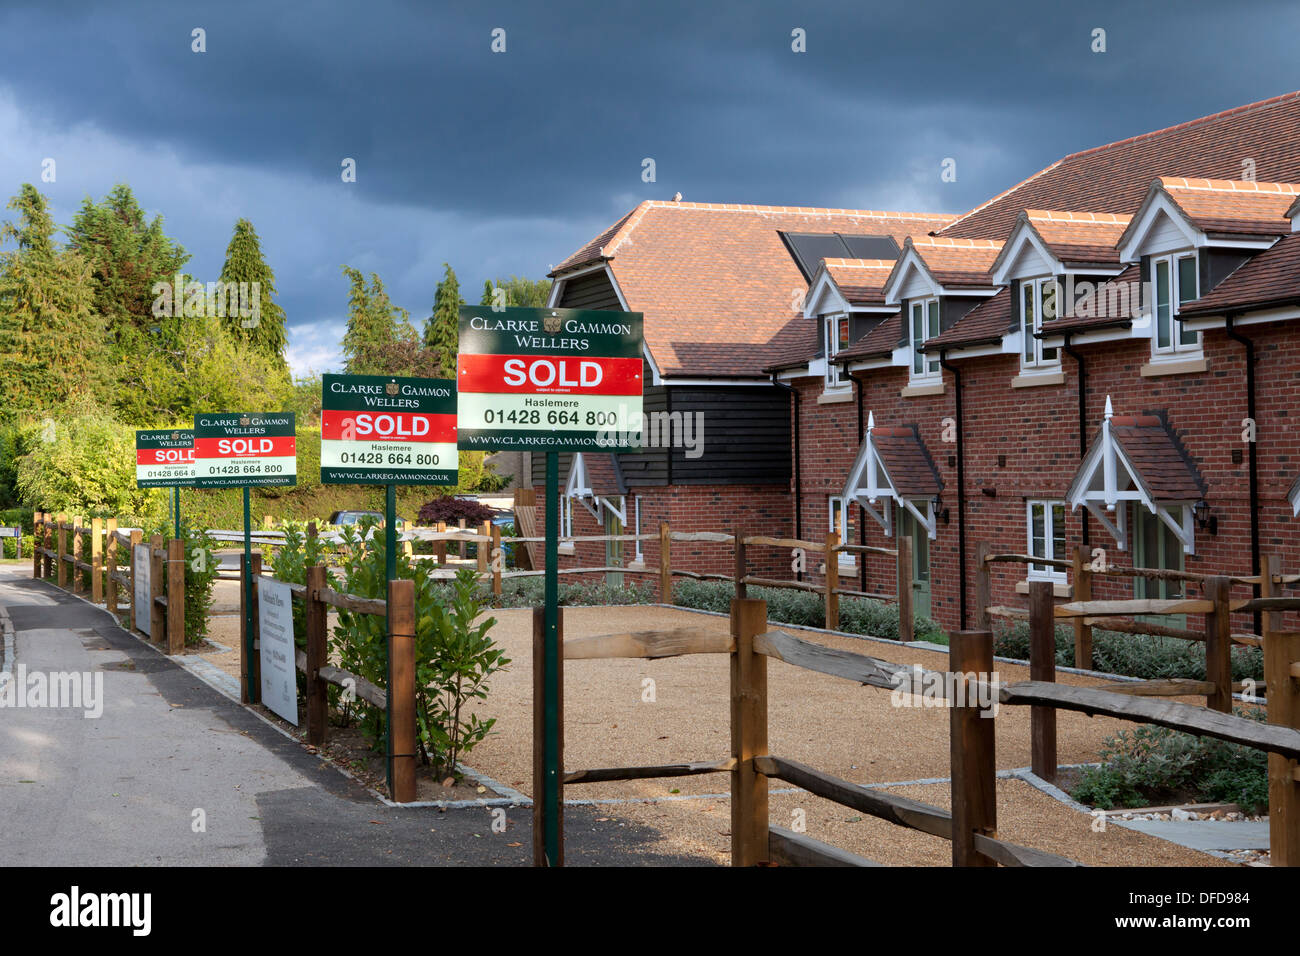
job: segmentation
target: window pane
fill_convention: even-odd
[[[1169,264],[1167,260],[1158,260],[1155,265],[1157,348],[1169,348],[1171,344],[1170,324],[1171,318],[1170,283]]]
[[[1023,315],[1022,319],[1023,339],[1023,357],[1026,364],[1032,363],[1034,359],[1034,342],[1033,333],[1035,326],[1034,287],[1033,282],[1026,282],[1022,287],[1022,301]]]
[[[1042,321],[1049,321],[1057,317],[1057,303],[1058,285],[1054,279],[1042,283]]]
[[[1054,504],[1052,508],[1052,553],[1048,556],[1057,559],[1064,559],[1066,554],[1065,535],[1065,508],[1063,504]]]
[[[1178,259],[1178,300],[1180,306],[1197,298],[1197,282],[1196,259],[1190,256]],[[1179,345],[1197,345],[1198,335],[1196,331],[1183,329],[1179,322]]]
[[[837,321],[838,328],[837,341],[837,352],[847,347],[849,343],[849,322],[848,318],[842,318]]]
[[[928,302],[928,312],[929,326],[927,338],[934,337],[939,334],[939,304],[937,299]]]

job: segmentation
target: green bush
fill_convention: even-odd
[[[1093,628],[1093,670],[1148,679],[1182,678],[1206,680],[1205,644],[1171,637],[1123,633]],[[1023,660],[1029,656],[1029,626],[1025,621],[995,629],[995,655]],[[1263,658],[1262,649],[1235,645],[1231,652],[1233,681],[1251,679],[1263,681]],[[1073,628],[1059,625],[1055,628],[1056,664],[1063,667],[1075,667]]]
[[[475,571],[463,569],[451,583],[434,579],[426,562],[413,562],[400,551],[396,556],[397,577],[414,581],[415,595],[418,741],[422,759],[440,775],[455,775],[455,761],[468,752],[490,732],[495,720],[466,712],[466,704],[486,697],[485,679],[510,663],[489,637],[495,618],[474,623],[484,606],[476,591]],[[383,687],[387,681],[387,636],[385,618],[340,610],[332,644],[344,668]],[[384,541],[382,534],[365,541],[362,531],[345,527],[340,586],[349,593],[368,598],[385,598],[387,590]],[[360,726],[377,750],[382,748],[386,732],[386,714],[365,704],[360,711]]]
[[[1104,809],[1147,806],[1189,797],[1196,802],[1235,802],[1247,812],[1260,812],[1268,805],[1267,754],[1261,750],[1206,737],[1200,737],[1153,725],[1141,725],[1108,738],[1101,749],[1101,766],[1084,768],[1071,796],[1083,804]],[[1264,710],[1235,708],[1235,715],[1258,721],[1264,720]]]
[[[628,574],[622,587],[610,586],[603,576],[592,580],[578,580],[561,578],[558,583],[559,604],[565,606],[596,606],[649,604],[657,600],[656,587],[646,582],[638,581]],[[541,576],[503,580],[502,595],[494,604],[502,608],[540,607],[544,600],[544,580]],[[486,589],[488,585],[484,581],[479,587]]]
[[[769,620],[799,626],[823,628],[825,624],[825,597],[816,593],[796,590],[750,586],[747,591],[750,597],[767,601]],[[845,597],[840,600],[840,631],[899,641],[899,618],[897,606],[869,599]],[[689,579],[675,583],[673,591],[674,605],[728,614],[735,587],[727,582],[694,581]],[[946,636],[937,623],[930,618],[918,615],[914,621],[914,639],[947,644]]]
[[[183,519],[181,525],[181,538],[185,542],[184,589],[185,612],[184,616],[185,642],[187,646],[202,642],[207,637],[209,612],[212,604],[214,586],[219,569],[214,552],[215,543],[204,530]],[[162,534],[165,540],[170,539],[175,529],[172,523],[154,525],[144,530],[143,540],[147,543],[153,534]],[[166,594],[170,572],[170,563],[163,560],[163,587]],[[127,550],[119,547],[119,554]]]
[[[303,585],[307,584],[307,569],[315,565],[326,563],[331,547],[318,537],[309,537],[306,533],[306,522],[286,522],[282,529],[285,534],[284,545],[273,556],[269,566],[278,580],[293,584]],[[306,645],[306,613],[305,602],[293,601],[292,607],[295,647],[305,651]],[[333,588],[337,584],[333,570],[326,568],[326,586]],[[297,671],[297,676],[300,693],[305,692],[305,675]],[[330,685],[331,703],[341,690]]]

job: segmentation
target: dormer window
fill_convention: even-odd
[[[1154,355],[1180,355],[1199,352],[1201,348],[1200,332],[1184,329],[1177,315],[1181,306],[1198,298],[1197,258],[1194,252],[1152,257],[1151,264],[1154,315],[1153,350]]]
[[[1059,284],[1053,277],[1022,280],[1021,284],[1022,334],[1021,368],[1026,369],[1060,365],[1059,349],[1052,347],[1045,347],[1041,339],[1035,337],[1035,332],[1041,332],[1045,321],[1049,322],[1058,317]]]
[[[910,369],[910,378],[913,382],[937,380],[940,376],[939,359],[921,352],[919,348],[925,341],[938,336],[940,329],[939,299],[934,297],[924,299],[912,300],[909,305],[909,327],[912,358]]]
[[[842,379],[843,369],[833,361],[834,357],[847,348],[850,343],[850,320],[848,314],[838,314],[825,317],[826,365],[825,379],[827,390],[844,388],[846,384]]]

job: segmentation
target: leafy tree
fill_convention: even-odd
[[[485,281],[484,293],[480,305],[490,306],[498,303],[507,307],[524,307],[541,308],[547,305],[552,284],[549,279],[536,280],[512,275],[507,279],[500,278]],[[496,292],[499,288],[504,295],[500,301],[496,296]]]
[[[444,263],[444,279],[437,284],[433,314],[425,321],[424,336],[424,346],[436,356],[443,371],[444,377],[454,377],[458,347],[458,332],[459,310],[466,302],[460,295],[457,277],[448,263]]]
[[[285,311],[274,301],[275,287],[274,275],[262,252],[259,239],[251,222],[242,218],[236,222],[233,235],[227,248],[225,261],[220,278],[223,283],[248,283],[250,290],[255,282],[260,291],[255,317],[243,320],[234,324],[243,338],[283,364],[287,340]]]
[[[343,271],[350,281],[348,326],[342,342],[347,374],[395,375],[428,377],[437,375],[439,366],[435,355],[422,347],[418,334],[410,323],[408,311],[392,302],[379,276],[372,272],[369,287],[360,271],[343,265]]]
[[[75,396],[97,397],[106,376],[103,323],[92,307],[94,291],[88,263],[73,249],[59,248],[53,239],[54,228],[46,199],[33,185],[25,184],[7,206],[18,213],[18,221],[0,225],[0,242],[13,240],[18,248],[0,253],[0,380],[3,384],[4,398],[0,419],[23,413],[50,410]]]

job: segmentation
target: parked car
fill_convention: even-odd
[[[336,511],[329,516],[329,523],[333,525],[346,526],[358,525],[363,520],[370,520],[377,524],[384,522],[384,514],[376,511]],[[396,520],[396,527],[398,531],[403,531],[407,521],[399,516]]]

